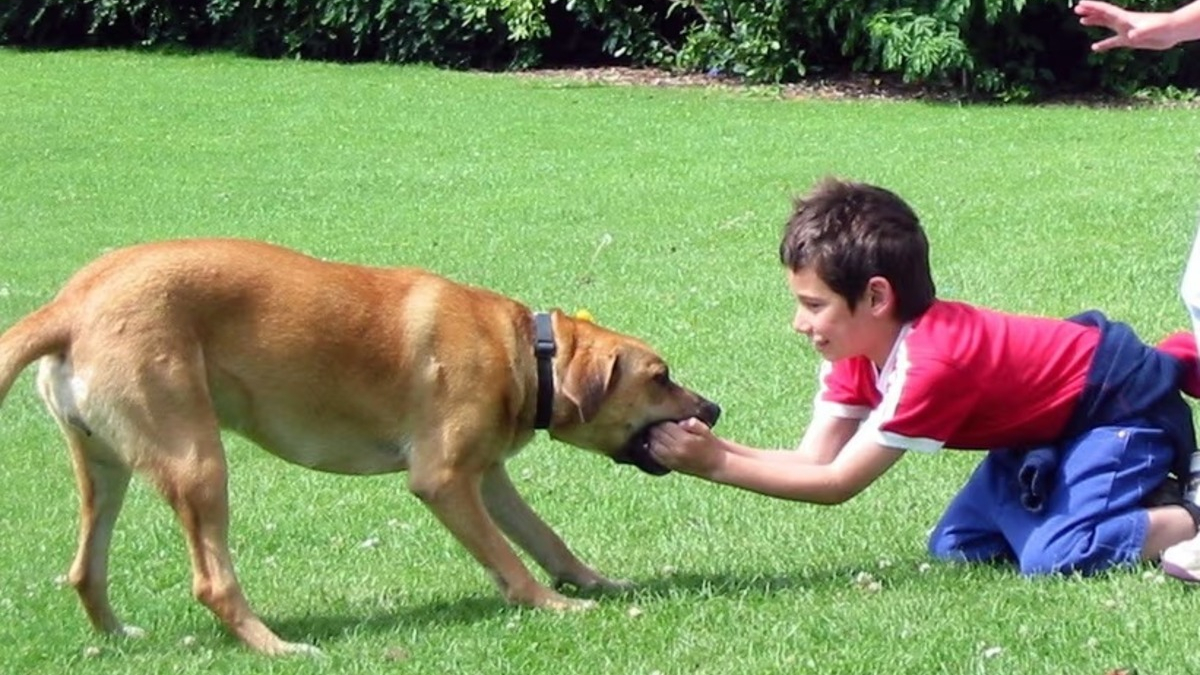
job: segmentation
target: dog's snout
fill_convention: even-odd
[[[697,416],[710,427],[714,427],[720,417],[722,411],[719,405],[707,400],[703,400],[701,404],[700,412]]]

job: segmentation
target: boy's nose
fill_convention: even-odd
[[[795,332],[805,335],[809,335],[812,329],[811,322],[808,321],[801,313],[797,312],[793,320],[792,327]]]

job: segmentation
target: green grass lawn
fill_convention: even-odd
[[[224,235],[268,239],[326,258],[378,265],[417,265],[516,297],[535,308],[588,309],[605,325],[643,337],[667,356],[678,379],[720,402],[727,412],[718,430],[753,446],[792,446],[805,426],[819,359],[789,330],[792,308],[775,251],[790,199],[826,173],[879,183],[906,197],[927,223],[941,295],[1010,310],[1059,316],[1098,306],[1152,339],[1187,324],[1176,290],[1199,207],[1197,110],[974,107],[906,102],[778,100],[762,93],[614,87],[426,69],[84,52],[0,53],[0,327],[48,300],[73,270],[108,248],[161,238]],[[112,596],[119,614],[150,633],[138,642],[104,638],[91,632],[72,590],[61,582],[74,550],[76,499],[67,456],[25,373],[0,412],[0,673],[479,673],[647,675],[757,673],[1076,673],[1088,675],[1134,666],[1141,675],[1200,671],[1200,597],[1146,567],[1085,579],[1023,579],[1010,569],[929,564],[924,535],[979,457],[968,452],[912,457],[857,499],[836,509],[778,502],[675,475],[656,479],[540,437],[510,464],[519,489],[580,555],[606,573],[639,582],[637,591],[603,598],[592,612],[563,615],[506,607],[484,573],[405,489],[403,476],[351,478],[305,472],[230,436],[233,542],[237,568],[252,604],[284,638],[318,643],[328,658],[268,660],[243,649],[191,596],[187,557],[175,518],[148,485],[136,481],[119,524],[112,559]]]

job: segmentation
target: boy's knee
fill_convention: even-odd
[[[1018,561],[1020,571],[1023,575],[1036,576],[1059,574],[1074,574],[1091,575],[1125,562],[1120,549],[1099,542],[1095,529],[1083,529],[1065,534],[1060,534],[1048,541],[1032,539],[1021,554]]]
[[[938,527],[931,533],[927,546],[928,553],[935,559],[952,562],[986,562],[1005,558],[1010,556],[1007,545],[997,533],[977,533],[973,536],[963,536],[946,528]]]
[[[935,529],[931,534],[928,541],[927,546],[928,553],[934,558],[942,560],[956,560],[961,559],[960,549],[945,533],[939,529]]]
[[[1075,563],[1069,559],[1064,559],[1047,551],[1040,551],[1035,554],[1021,556],[1019,560],[1020,574],[1027,576],[1045,576],[1060,573],[1066,573],[1070,571],[1069,566]]]

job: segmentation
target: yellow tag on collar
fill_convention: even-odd
[[[574,315],[575,320],[576,319],[593,323],[596,321],[593,316],[587,309],[578,309]]]

